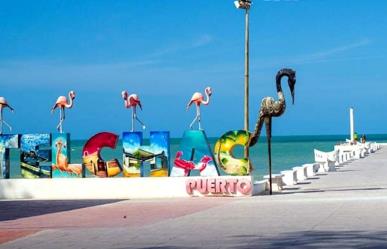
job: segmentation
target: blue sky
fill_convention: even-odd
[[[147,124],[148,130],[170,130],[173,137],[179,137],[194,117],[194,108],[186,112],[185,107],[193,92],[202,91],[208,85],[214,89],[210,105],[202,108],[203,126],[210,136],[219,136],[227,130],[241,129],[243,125],[244,20],[244,12],[235,8],[232,0],[209,0],[95,1],[48,0],[44,1],[3,1],[0,5],[0,96],[5,96],[17,111],[13,114],[6,112],[6,120],[13,124],[15,132],[54,132],[59,113],[51,115],[49,111],[58,95],[66,95],[70,89],[77,92],[74,108],[68,111],[64,128],[76,138],[86,138],[99,131],[110,131],[118,133],[130,129],[130,111],[124,108],[120,94],[123,89],[137,93],[142,101],[144,110],[139,112],[139,117]],[[296,100],[294,107],[288,102],[286,113],[273,121],[273,135],[344,134],[348,132],[348,107],[355,106],[356,130],[360,133],[385,133],[387,98],[386,76],[387,52],[387,2],[362,0],[325,0],[271,1],[255,0],[251,10],[250,29],[251,67],[250,76],[250,102],[251,128],[255,124],[261,99],[266,96],[276,96],[274,77],[278,69],[289,66],[297,71]],[[290,100],[288,88],[284,86],[286,97]]]

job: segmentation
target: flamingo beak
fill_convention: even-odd
[[[142,110],[142,107],[141,102],[138,102],[138,104],[141,110]]]

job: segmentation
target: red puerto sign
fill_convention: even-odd
[[[237,195],[250,196],[252,193],[253,185],[251,179],[241,178],[223,178],[198,178],[188,179],[186,182],[186,190],[189,195],[194,195],[195,191],[196,191],[203,195]]]

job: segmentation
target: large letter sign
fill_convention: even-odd
[[[88,140],[85,145],[83,149],[83,165],[92,173],[97,176],[102,177],[112,177],[118,175],[122,170],[121,166],[118,160],[116,159],[105,161],[101,157],[100,153],[103,147],[107,147],[115,149],[118,140],[118,136],[112,133],[107,132],[103,132],[95,135]]]
[[[13,148],[18,148],[19,146],[19,136],[17,135],[12,135],[9,134],[5,135],[0,135],[0,179],[3,178],[10,178],[10,149]]]
[[[82,177],[82,164],[70,164],[71,158],[70,133],[57,133],[52,135],[52,178],[57,178]]]
[[[51,178],[51,138],[50,134],[23,134],[21,137],[21,143],[20,147],[21,151],[20,155],[21,175],[25,178]]]
[[[240,179],[236,178],[229,178],[195,178],[187,180],[186,185],[186,190],[188,194],[193,195],[194,191],[198,191],[201,195],[221,195],[226,196],[240,193],[242,195],[251,195],[252,193],[253,185],[251,179],[243,179],[241,176]]]
[[[169,132],[163,131],[150,131],[150,145],[148,146],[142,145],[143,141],[143,132],[123,132],[123,153],[124,151],[123,160],[123,175],[127,177],[162,176],[168,176],[169,170],[169,159],[170,153],[169,136]],[[145,167],[145,164],[149,164],[150,167]]]
[[[218,140],[215,145],[214,153],[218,163],[223,170],[230,175],[241,175],[241,176],[250,174],[250,163],[248,158],[243,158],[239,159],[234,157],[233,152],[234,147],[238,145],[247,146],[249,139],[249,133],[243,130],[236,131],[230,131],[221,136]]]
[[[190,131],[185,131],[182,139],[180,145],[179,149],[175,157],[174,161],[174,165],[171,171],[170,176],[189,176],[192,170],[198,171],[201,176],[219,176],[219,172],[215,161],[209,144],[205,132],[202,130],[188,130]]]

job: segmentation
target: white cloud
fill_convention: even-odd
[[[371,40],[367,38],[359,41],[357,41],[347,44],[338,46],[330,49],[324,50],[309,54],[305,55],[301,58],[300,59],[304,60],[323,59],[346,51],[353,50],[357,48],[366,46],[370,44]]]
[[[254,67],[256,69],[264,67],[271,67],[279,64],[285,64],[298,65],[311,64],[325,62],[336,61],[359,60],[379,58],[383,56],[377,55],[378,56],[366,55],[360,55],[356,53],[356,49],[370,45],[373,42],[369,39],[365,38],[353,42],[322,50],[306,54],[282,57],[266,58],[261,60],[263,61],[257,64],[260,66]],[[355,51],[355,53],[345,54],[347,52],[352,52]]]
[[[195,38],[191,41],[188,41],[182,42],[178,44],[172,44],[164,48],[161,48],[150,54],[143,56],[146,58],[159,58],[166,55],[175,53],[195,48],[197,48],[205,46],[209,44],[214,40],[212,36],[208,34],[204,34]]]
[[[263,0],[266,2],[297,2],[300,0]]]
[[[193,41],[192,46],[193,47],[201,47],[209,44],[213,41],[213,37],[211,35],[205,34],[201,36],[198,39]]]

